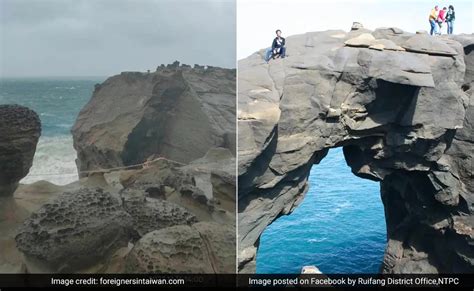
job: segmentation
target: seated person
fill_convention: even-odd
[[[276,30],[276,33],[277,37],[273,40],[272,47],[268,49],[267,50],[265,56],[265,61],[267,62],[272,58],[274,59],[278,57],[284,58],[286,54],[285,42],[285,38],[281,37],[281,30]]]

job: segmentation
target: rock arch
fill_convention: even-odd
[[[290,57],[271,61],[266,65],[262,60],[264,49],[239,62],[239,210],[239,272],[255,272],[255,256],[261,234],[267,225],[282,215],[288,214],[301,202],[308,187],[307,180],[311,166],[320,162],[330,148],[342,146],[347,161],[356,176],[380,181],[387,226],[387,242],[382,269],[383,273],[436,273],[472,272],[474,268],[474,218],[473,214],[474,186],[472,180],[473,132],[472,123],[474,119],[472,84],[472,50],[474,39],[472,35],[433,38],[423,34],[410,34],[397,29],[358,29],[348,33],[341,31],[313,32],[286,38]]]

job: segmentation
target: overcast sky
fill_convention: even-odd
[[[361,22],[366,28],[373,29],[380,27],[386,27],[395,26],[411,32],[419,30],[429,30],[428,16],[430,11],[436,4],[442,7],[451,5],[455,6],[456,16],[454,27],[454,33],[474,33],[474,9],[472,0],[441,1],[421,0],[359,0],[355,1],[339,0],[237,0],[237,21],[238,25],[237,32],[237,58],[241,59],[263,48],[270,46],[275,34],[275,29],[281,29],[284,36],[299,34],[312,31],[321,31],[331,29],[341,29],[345,31],[349,31],[353,21]]]
[[[154,70],[161,63],[167,64],[177,60],[189,64],[201,64],[235,68],[236,40],[235,29],[236,15],[235,0],[0,0],[0,76],[14,77],[23,76],[107,76],[130,70],[144,71],[148,69]]]

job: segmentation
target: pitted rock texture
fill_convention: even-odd
[[[127,246],[132,234],[132,217],[124,211],[118,198],[98,188],[96,189],[80,189],[75,191],[63,193],[54,200],[45,204],[28,218],[19,229],[15,238],[18,248],[25,256],[28,268],[29,261],[35,269],[39,269],[45,272],[73,272],[94,264],[106,257],[121,247]]]
[[[214,67],[196,67],[182,66],[178,64],[160,67],[154,73],[127,72],[114,76],[97,86],[90,101],[81,111],[72,130],[75,148],[78,154],[76,162],[80,172],[90,170],[142,163],[150,156],[155,155],[186,163],[201,157],[212,147],[224,147],[229,149],[235,154],[236,136],[235,112],[236,74],[235,69],[226,69]]]
[[[224,148],[213,148],[208,151],[205,156],[186,165],[163,159],[150,161],[143,169],[122,172],[120,182],[125,190],[144,192],[150,197],[169,201],[184,207],[197,216],[199,220],[213,220],[222,223],[235,224],[235,193],[236,189],[235,158],[229,150]]]
[[[264,63],[262,50],[239,62],[238,121],[239,127],[239,272],[254,272],[256,254],[260,236],[267,225],[282,215],[289,214],[302,200],[308,188],[307,180],[311,167],[322,160],[330,148],[342,147],[347,162],[355,175],[380,182],[386,218],[388,240],[381,272],[387,273],[472,273],[474,269],[474,190],[472,160],[474,150],[472,68],[474,35],[434,37],[404,32],[395,28],[385,28],[372,31],[360,26],[348,33],[341,31],[312,32],[288,37],[286,41],[289,57]],[[371,49],[370,45],[378,41],[394,47],[392,43],[404,50]]]
[[[148,233],[138,241],[128,256],[126,263],[126,271],[132,273],[192,273],[196,274],[217,273],[231,273],[235,272],[235,229],[229,226],[225,228],[221,225],[214,223],[204,222],[200,222],[192,226],[182,225],[170,227]]]
[[[130,214],[133,220],[133,226],[139,237],[141,237],[154,230],[158,230],[167,227],[177,225],[190,225],[195,223],[198,221],[196,217],[184,208],[170,202],[164,200],[146,197],[143,193],[144,192],[128,194],[126,189],[122,194],[123,205],[126,212]]]
[[[25,107],[17,105],[0,105],[0,196],[11,196],[18,186],[18,182],[27,175],[31,166],[38,141],[41,134],[41,123],[37,114],[33,111]]]

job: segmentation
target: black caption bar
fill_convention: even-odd
[[[12,287],[56,287],[60,288],[89,287],[154,287],[182,288],[187,287],[226,287],[231,288],[235,287],[244,288],[273,288],[294,287],[303,289],[328,287],[345,288],[410,288],[427,287],[440,289],[459,289],[474,290],[474,276],[470,274],[424,275],[393,275],[371,274],[344,275],[338,274],[281,274],[277,275],[255,274],[175,274],[171,275],[147,274],[0,274],[0,291]]]
[[[446,274],[448,275],[432,274],[418,275],[412,274],[408,275],[390,274],[353,274],[349,275],[337,274],[304,274],[282,275],[269,275],[254,274],[244,276],[238,275],[238,286],[243,287],[297,287],[306,288],[311,287],[315,288],[328,287],[353,288],[404,288],[425,287],[441,289],[451,289],[462,288],[470,290],[474,290],[474,276],[469,274]]]

